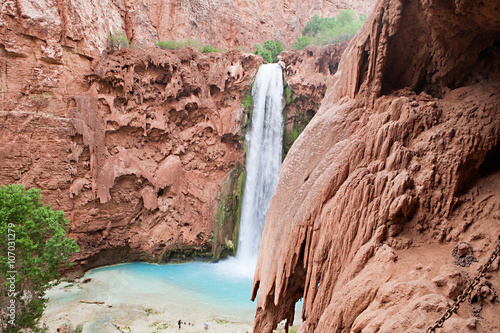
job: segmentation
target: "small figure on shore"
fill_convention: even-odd
[[[205,330],[208,330],[208,324],[206,321],[204,324]]]
[[[182,321],[179,319],[178,324],[179,330],[181,327]]]

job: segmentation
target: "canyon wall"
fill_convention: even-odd
[[[237,0],[223,1],[191,0],[187,1],[169,0],[105,0],[101,1],[53,0],[4,0],[0,6],[0,43],[7,52],[23,57],[28,57],[34,44],[39,44],[42,59],[52,62],[62,62],[64,49],[91,59],[99,58],[105,50],[109,48],[109,35],[114,32],[123,32],[134,47],[152,46],[155,41],[171,39],[185,40],[191,39],[220,48],[230,49],[240,47],[253,50],[255,43],[262,43],[268,39],[280,40],[289,49],[309,19],[315,14],[323,16],[333,16],[343,9],[353,9],[358,13],[369,14],[373,7],[373,1],[326,1],[310,0],[306,1],[284,0]]]
[[[433,324],[475,276],[499,244],[500,221],[500,151],[498,147],[500,135],[500,8],[496,1],[380,0],[365,26],[349,44],[318,112],[292,146],[283,164],[277,189],[268,212],[254,282],[253,297],[258,299],[253,332],[271,332],[282,319],[289,324],[294,320],[295,303],[303,298],[300,332],[422,332]],[[470,293],[470,304],[462,303],[458,312],[445,322],[440,332],[497,331],[500,327],[498,299],[494,290],[500,290],[499,263],[498,257],[487,269],[479,287]]]
[[[71,221],[70,235],[78,240],[81,250],[74,258],[77,274],[91,267],[129,260],[163,261],[191,255],[198,256],[212,253],[213,257],[234,252],[244,173],[244,153],[243,130],[249,114],[239,102],[247,94],[262,58],[240,51],[204,55],[190,49],[166,51],[150,47],[157,40],[189,38],[221,47],[250,47],[267,39],[280,39],[289,47],[312,14],[330,15],[349,7],[360,13],[369,13],[373,2],[357,1],[348,3],[332,1],[153,1],[109,0],[104,1],[6,0],[0,4],[0,150],[0,184],[18,183],[42,189],[42,198],[56,209],[63,209]],[[333,72],[324,65],[341,50],[325,46],[319,50],[299,51],[287,67],[297,73],[299,67],[330,79]],[[315,113],[326,90],[326,81],[318,79],[294,84],[291,78],[290,84],[297,98],[294,105],[311,104],[301,108],[303,114]],[[112,32],[124,32],[130,42],[130,48],[116,49],[109,37]],[[297,117],[303,126],[301,112],[291,113],[288,127],[293,128]],[[317,86],[313,99],[305,97],[311,85]],[[323,61],[310,65],[303,64],[316,62],[316,52]]]
[[[244,163],[243,141],[244,111],[239,99],[250,87],[253,77],[262,61],[260,57],[240,51],[204,55],[189,49],[167,51],[154,48],[139,50],[123,49],[91,64],[87,58],[64,49],[61,62],[54,63],[39,57],[35,46],[27,57],[14,55],[1,48],[1,68],[5,86],[1,113],[0,184],[21,183],[28,187],[41,187],[43,200],[51,203],[55,209],[63,209],[71,221],[70,236],[76,238],[82,251],[73,257],[76,273],[95,266],[130,260],[166,261],[176,256],[212,254],[217,257],[224,249],[233,252],[235,221],[229,226],[217,222],[218,202],[225,202],[225,196],[237,196],[234,181],[228,190],[221,192],[222,185],[239,174]],[[227,209],[224,204],[218,210]]]
[[[255,43],[262,43],[267,39],[279,40],[289,49],[296,40],[306,23],[313,15],[328,16],[336,15],[341,9],[352,9],[359,14],[369,14],[373,8],[374,1],[355,0],[351,1],[325,0],[308,0],[304,1],[290,0],[239,0],[219,1],[197,0],[182,1],[166,0],[161,1],[153,0],[148,0],[148,6],[152,25],[156,30],[160,40],[171,38],[187,39],[191,38],[220,47],[232,48],[237,47],[246,47],[253,48]]]
[[[285,104],[283,112],[284,125],[283,144],[283,156],[285,156],[294,142],[318,110],[325,95],[328,86],[331,82],[334,75],[337,71],[341,56],[349,42],[345,41],[337,44],[321,46],[309,45],[305,50],[283,51],[279,56],[279,62],[283,69],[285,80]]]

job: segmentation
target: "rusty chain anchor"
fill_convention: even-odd
[[[470,295],[475,288],[479,283],[481,278],[484,277],[485,273],[491,266],[496,259],[500,254],[500,234],[498,238],[498,243],[495,248],[488,261],[484,265],[480,266],[477,276],[471,281],[468,284],[461,294],[457,298],[455,301],[439,319],[431,326],[427,329],[427,333],[435,332],[437,328],[442,327],[445,321],[452,316],[452,314],[457,312],[460,306],[460,303],[464,302]]]

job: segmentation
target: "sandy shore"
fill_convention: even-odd
[[[54,332],[62,325],[70,326],[74,329],[80,325],[85,333],[122,332],[148,333],[153,332],[179,332],[178,321],[182,321],[180,332],[197,332],[240,333],[251,332],[256,305],[249,300],[251,288],[251,279],[246,277],[242,279],[232,274],[218,274],[224,266],[202,263],[194,263],[178,265],[156,265],[141,263],[128,264],[109,266],[90,271],[79,281],[71,283],[64,282],[48,291],[46,295],[49,300],[42,322],[47,324],[50,332]],[[283,332],[282,324],[275,332]],[[90,302],[98,302],[103,304],[82,303],[81,301]],[[204,322],[208,322],[208,331],[204,327]],[[90,282],[82,283],[86,277]],[[296,318],[300,317],[300,313],[296,313]]]
[[[246,320],[236,319],[230,315],[226,316],[218,314],[206,307],[194,305],[190,306],[170,304],[173,302],[160,303],[153,299],[148,302],[144,299],[131,299],[126,302],[118,300],[114,303],[110,302],[108,296],[103,294],[101,298],[92,292],[92,281],[88,284],[73,284],[64,282],[46,294],[50,299],[42,320],[49,326],[49,332],[55,332],[58,327],[65,324],[74,328],[83,324],[83,332],[119,332],[118,328],[125,332],[179,332],[178,319],[182,319],[181,332],[234,332],[240,333],[251,332],[252,324],[251,317]],[[103,301],[105,304],[95,304],[81,303],[80,300],[91,301]],[[209,324],[208,330],[204,330],[204,321]]]
[[[62,325],[70,326],[74,329],[79,325],[83,325],[83,332],[96,333],[101,332],[105,333],[120,332],[134,332],[138,333],[161,332],[198,332],[239,333],[252,332],[253,313],[245,319],[230,315],[226,315],[207,307],[196,304],[189,306],[181,305],[177,306],[171,302],[159,302],[153,298],[148,300],[140,298],[130,299],[125,303],[114,297],[115,303],[109,301],[109,294],[103,293],[101,297],[94,293],[95,286],[91,282],[88,284],[64,282],[48,292],[49,302],[41,322],[48,324],[49,332],[54,332]],[[103,301],[105,304],[95,304],[81,303],[80,300],[91,301]],[[281,324],[275,332],[285,332]],[[208,330],[204,330],[204,322],[209,323]],[[178,327],[178,319],[182,320],[181,330]],[[122,294],[125,300],[128,295]]]

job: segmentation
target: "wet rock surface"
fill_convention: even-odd
[[[324,97],[328,86],[337,70],[342,54],[349,43],[347,41],[337,44],[321,46],[310,45],[304,50],[285,51],[280,54],[279,58],[279,62],[283,69],[286,81],[285,94],[283,152],[285,156],[293,143],[304,129],[318,110]]]

